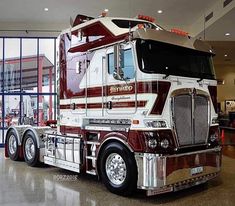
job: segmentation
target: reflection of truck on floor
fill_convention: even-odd
[[[48,127],[41,127],[19,126],[9,128],[6,138],[5,152],[13,161],[23,157],[29,166],[35,166],[39,162],[78,172],[85,172],[92,175],[98,175],[110,191],[122,195],[129,195],[137,188],[146,190],[148,195],[156,194],[179,190],[203,183],[217,176],[220,171],[221,163],[221,149],[219,145],[219,138],[216,108],[216,84],[212,61],[212,52],[209,46],[201,41],[190,37],[184,32],[175,29],[170,32],[163,29],[152,22],[152,18],[141,16],[137,19],[119,18],[111,18],[107,17],[95,19],[78,14],[72,28],[62,32],[59,38],[59,49],[58,88],[59,99],[57,132]]]

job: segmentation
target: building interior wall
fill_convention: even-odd
[[[218,94],[218,101],[221,105],[221,108],[222,112],[226,112],[225,109],[225,101],[228,100],[235,100],[235,65],[231,65],[226,64],[222,65],[215,65],[216,78],[224,81],[224,83],[220,85],[219,84],[217,88]]]

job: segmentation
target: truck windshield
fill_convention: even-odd
[[[138,59],[138,63],[141,70],[146,73],[157,73],[161,74],[181,76],[188,77],[193,77],[203,79],[215,79],[214,68],[212,62],[212,58],[211,54],[190,49],[178,46],[168,44],[149,40],[137,40],[136,46]]]

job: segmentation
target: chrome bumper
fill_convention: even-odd
[[[173,155],[163,156],[157,154],[141,153],[135,153],[135,158],[137,163],[138,177],[137,187],[148,191],[147,195],[152,195],[162,193],[179,190],[199,184],[203,183],[217,176],[220,171],[221,165],[221,147],[216,147],[216,148],[204,150],[188,153]],[[197,174],[191,174],[193,168],[197,168],[195,167],[200,167],[204,170]]]

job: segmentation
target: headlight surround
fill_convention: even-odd
[[[218,126],[212,126],[211,128],[210,126],[208,140],[208,145],[211,146],[218,146],[216,145],[220,144],[220,135]]]
[[[154,131],[144,132],[145,139],[147,152],[168,153],[169,153],[173,152],[174,148],[174,142],[171,130],[157,130],[159,131]]]

